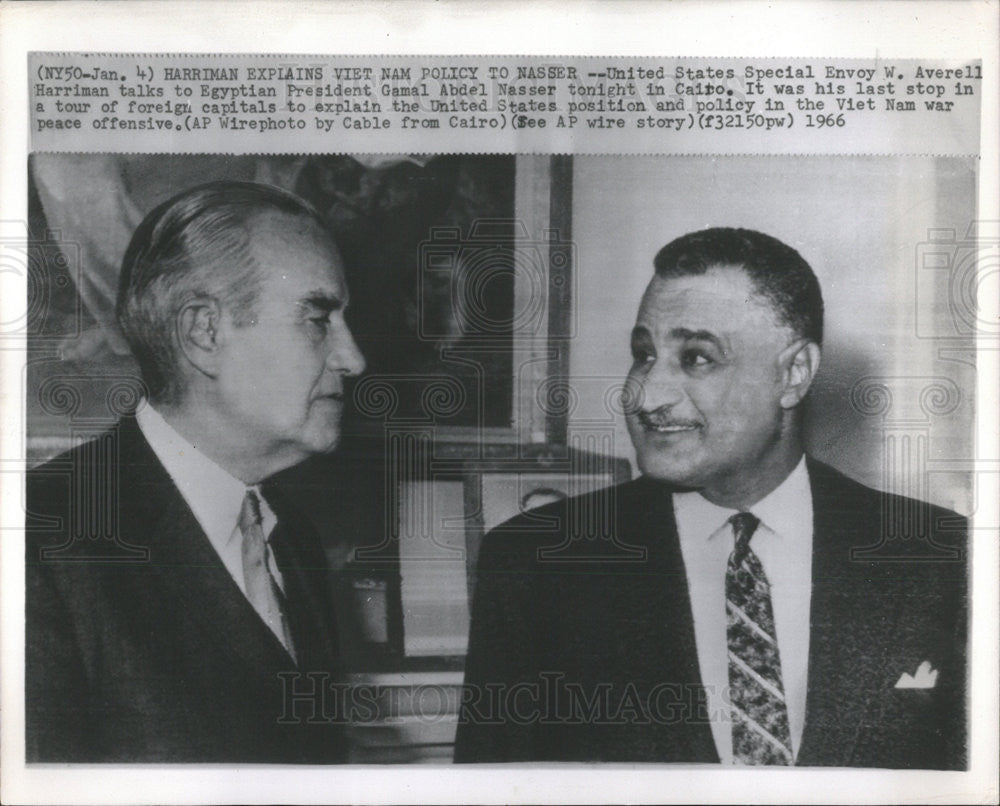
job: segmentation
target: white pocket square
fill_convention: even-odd
[[[927,689],[934,688],[936,684],[939,670],[933,669],[929,661],[924,661],[918,667],[915,674],[911,675],[904,672],[896,683],[894,688],[901,689]]]

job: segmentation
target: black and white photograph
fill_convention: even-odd
[[[967,527],[974,492],[962,462],[972,451],[975,362],[963,340],[962,245],[974,216],[975,163],[972,159],[606,157],[436,159],[367,165],[350,156],[298,160],[199,156],[34,155],[29,166],[36,227],[77,245],[80,275],[48,287],[38,347],[28,351],[28,452],[39,460],[28,476],[27,750],[36,761],[409,761],[450,758],[457,722],[459,761],[687,761],[958,769],[965,767]],[[410,670],[443,693],[435,713],[369,713],[365,675],[380,673],[378,692]],[[517,178],[537,187],[539,171],[567,226],[542,250],[515,208]],[[515,389],[535,404],[544,441],[513,442]],[[262,560],[251,557],[246,513],[287,533],[286,559],[272,537]],[[550,289],[553,255],[570,290],[545,329],[534,296]],[[103,263],[87,233],[131,232],[125,252]],[[767,539],[733,569],[739,516]],[[346,697],[347,714],[325,713],[327,695],[303,696],[321,680]],[[598,492],[570,490],[569,479],[599,466]],[[251,598],[254,562],[270,573],[263,605]],[[53,238],[44,255],[58,273],[71,250]],[[911,204],[906,222],[883,212],[904,195]],[[379,256],[413,230],[398,253],[426,263]],[[473,547],[468,533],[477,517],[489,532]],[[430,185],[440,199],[438,221],[421,191]],[[355,748],[344,745],[341,721],[354,721]],[[480,711],[488,692],[502,712]],[[567,691],[550,702],[547,679]],[[282,486],[291,524],[278,514]],[[361,628],[383,622],[375,642]],[[355,247],[364,234],[381,249]],[[514,372],[512,354],[531,354]]]
[[[4,422],[4,763],[18,771],[9,802],[97,802],[121,780],[131,802],[427,802],[567,802],[593,802],[600,777],[652,776],[634,790],[603,791],[607,801],[759,802],[811,791],[803,803],[932,797],[952,803],[996,767],[996,636],[996,548],[996,269],[995,148],[980,135],[997,56],[976,44],[962,56],[676,57],[495,56],[219,53],[34,47],[27,52],[26,147],[16,164],[24,227],[4,210],[3,271],[22,282],[23,312],[3,325],[5,393]],[[168,790],[130,789],[162,775]]]

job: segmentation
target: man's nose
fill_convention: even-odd
[[[666,361],[656,361],[640,379],[639,397],[637,408],[647,411],[651,411],[661,408],[674,406],[682,400],[684,396],[681,373],[670,366]]]
[[[345,322],[336,335],[327,358],[327,364],[329,368],[348,376],[358,376],[366,369],[366,362],[349,328]]]

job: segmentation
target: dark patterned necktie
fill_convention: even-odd
[[[731,518],[735,539],[735,548],[729,559],[726,577],[727,630],[732,722],[733,755],[734,763],[748,765],[791,765],[794,761],[770,592],[770,585],[758,557],[750,548],[750,541],[760,522],[752,513],[741,512]]]
[[[253,490],[247,490],[239,517],[239,527],[243,535],[242,556],[246,596],[263,620],[282,643],[292,658],[296,658],[295,646],[285,610],[284,596],[268,565],[268,547],[263,532],[259,498]]]

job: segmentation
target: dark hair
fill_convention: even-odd
[[[253,318],[261,284],[260,268],[252,254],[251,241],[255,217],[270,211],[311,218],[326,232],[326,224],[313,207],[295,195],[273,186],[247,182],[221,181],[190,188],[155,207],[135,230],[122,262],[116,306],[117,320],[139,366],[151,400],[177,402],[182,391],[174,329],[177,313],[191,300],[205,296],[215,297],[231,311],[237,325],[245,325]]]
[[[799,336],[821,344],[823,335],[823,300],[818,280],[809,265],[798,252],[775,238],[753,230],[733,228],[712,228],[681,236],[663,247],[654,258],[656,275],[663,278],[702,274],[712,267],[730,266],[741,268],[749,277],[756,292],[772,306],[780,323],[789,327]]]

